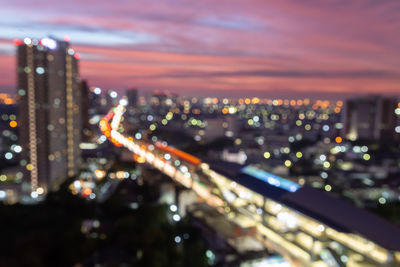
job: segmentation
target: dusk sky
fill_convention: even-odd
[[[257,0],[158,0],[118,0],[110,1],[88,0],[51,1],[19,0],[0,0],[0,91],[14,93],[16,83],[14,38],[33,37],[40,38],[50,35],[61,39],[68,34],[75,50],[81,54],[80,76],[92,85],[107,89],[114,89],[121,92],[130,87],[136,87],[143,91],[150,91],[155,89],[168,90],[184,95],[207,95],[314,96],[343,96],[355,93],[384,93],[399,96],[400,88],[400,0],[378,0],[281,0],[277,1]]]

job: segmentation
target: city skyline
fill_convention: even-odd
[[[136,87],[146,92],[157,89],[168,90],[187,95],[198,94],[199,89],[203,95],[242,95],[281,96],[301,97],[305,95],[335,97],[345,97],[355,93],[381,93],[398,96],[399,83],[400,38],[395,34],[400,24],[398,13],[400,6],[396,1],[375,2],[371,1],[332,2],[326,3],[311,1],[307,5],[298,1],[285,1],[277,3],[267,3],[259,1],[242,1],[213,3],[208,1],[180,3],[175,1],[156,1],[150,4],[139,1],[132,3],[125,1],[113,3],[86,1],[82,3],[57,1],[53,6],[45,2],[16,1],[5,6],[0,13],[0,59],[2,71],[0,75],[0,87],[2,92],[14,93],[16,89],[14,38],[53,36],[61,40],[67,34],[81,56],[81,78],[88,80],[90,84],[121,92],[127,88]]]
[[[400,266],[400,34],[400,0],[289,0],[271,1],[249,0],[193,1],[162,0],[69,1],[17,0],[10,2],[0,0],[0,202],[2,237],[0,266],[154,266],[229,267],[294,266],[315,267]]]

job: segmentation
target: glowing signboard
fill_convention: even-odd
[[[298,184],[291,181],[264,171],[256,168],[252,166],[246,166],[240,171],[243,173],[265,182],[273,186],[274,186],[278,187],[287,191],[294,192],[298,190],[300,186]]]

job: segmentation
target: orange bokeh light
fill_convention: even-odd
[[[86,197],[90,195],[92,193],[92,189],[88,188],[84,188],[86,189],[83,189],[82,194],[82,196]]]
[[[10,121],[9,126],[10,124],[10,127],[14,128],[18,126],[16,125],[18,125],[16,121],[12,120],[14,121]]]
[[[8,105],[15,104],[15,101],[11,98],[5,98],[4,100],[4,104]]]

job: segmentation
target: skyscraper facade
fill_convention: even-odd
[[[135,88],[131,88],[133,89],[129,89],[126,91],[126,95],[128,100],[128,107],[137,108],[138,104],[138,90]]]
[[[25,166],[26,172],[24,179],[25,188],[35,197],[48,191],[56,190],[66,177],[76,175],[80,162],[80,154],[79,145],[82,125],[80,115],[80,97],[78,66],[79,55],[70,47],[68,42],[45,38],[41,40],[35,40],[26,37],[23,41],[17,41],[18,50],[17,55],[17,74],[18,80],[20,141],[23,148],[23,161],[21,165]]]
[[[89,121],[89,97],[90,91],[86,80],[82,80],[80,83],[81,98],[80,103],[80,116],[81,122],[82,136],[81,134],[82,141],[87,141],[89,140],[91,135]]]
[[[360,139],[369,140],[394,140],[397,136],[395,132],[396,122],[396,117],[394,112],[397,106],[397,102],[396,99],[379,96],[369,96],[367,97],[363,97],[347,100],[345,106],[343,117],[343,125],[344,125],[342,134],[352,140]]]

